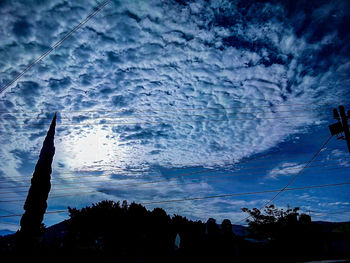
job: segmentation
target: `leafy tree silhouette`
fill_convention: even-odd
[[[249,213],[250,217],[246,220],[249,226],[249,230],[253,233],[258,237],[263,238],[276,238],[283,230],[294,228],[298,222],[299,210],[298,206],[293,209],[289,208],[285,209],[287,210],[275,208],[273,204],[265,207],[263,212],[256,208],[250,209],[246,208],[242,208],[242,211]]]
[[[277,208],[273,205],[266,206],[263,212],[256,208],[250,209],[246,208],[242,208],[242,212],[248,212],[251,218],[247,220],[249,227],[250,234],[256,238],[269,240],[269,243],[273,248],[276,257],[284,255],[285,258],[292,261],[299,257],[307,255],[307,251],[305,247],[309,250],[313,244],[317,243],[311,235],[311,217],[305,214],[299,214],[299,208],[297,207],[292,209],[288,207],[286,210]],[[305,244],[306,239],[311,244]]]
[[[156,208],[151,211],[139,204],[134,203],[107,201],[107,200],[79,209],[67,207],[71,217],[64,222],[65,234],[52,242],[44,236],[40,244],[40,257],[81,262],[168,262],[268,262],[293,262],[319,258],[325,241],[331,241],[311,219],[309,215],[299,214],[298,208],[284,210],[270,206],[261,211],[257,209],[242,209],[253,216],[249,221],[250,236],[246,238],[234,236],[231,222],[227,219],[223,220],[220,227],[213,218],[209,218],[205,225],[200,221],[193,221],[178,215],[171,217],[161,208]],[[180,249],[174,249],[174,243],[177,233],[181,239]],[[9,260],[14,257],[10,249],[4,247],[10,254]],[[0,252],[4,251],[1,246],[4,242],[0,240]]]
[[[221,224],[222,230],[222,232],[224,236],[229,236],[227,237],[233,236],[232,225],[231,221],[228,219],[224,219]]]
[[[171,262],[178,257],[182,258],[198,258],[203,240],[205,227],[203,223],[199,222],[194,222],[180,216],[174,216],[172,219],[162,208],[156,208],[150,211],[140,204],[132,203],[129,206],[125,200],[122,203],[110,201],[103,201],[88,207],[79,210],[68,207],[70,218],[67,223],[67,234],[65,238],[63,246],[71,256],[74,253],[77,259],[87,258],[89,259],[94,255],[101,253],[109,259],[122,262]],[[177,233],[181,234],[181,251],[177,253],[174,249],[174,241]]]

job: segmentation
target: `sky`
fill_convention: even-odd
[[[0,95],[0,216],[21,214],[39,152],[54,113],[58,115],[55,141],[56,153],[54,157],[48,212],[66,210],[68,206],[80,208],[106,199],[142,203],[149,209],[162,206],[170,215],[179,214],[194,220],[206,220],[211,216],[219,222],[225,218],[242,225],[245,215],[240,208],[262,208],[277,192],[162,203],[156,202],[282,189],[298,174],[289,188],[296,188],[349,182],[350,160],[345,141],[332,138],[308,167],[300,172],[330,136],[328,125],[334,123],[332,109],[342,105],[350,110],[350,3],[346,1],[272,1],[184,0],[112,1],[63,42],[58,42],[102,3],[98,1],[28,0],[5,0],[0,2],[0,86],[3,90]],[[311,214],[313,220],[336,221],[350,221],[350,210],[349,184],[283,192],[272,202],[279,208],[300,206],[302,212]],[[0,230],[16,231],[19,227],[20,216],[0,217]],[[47,213],[44,222],[48,226],[69,218],[67,213]],[[38,63],[34,62],[54,45],[54,49]],[[32,63],[32,67],[10,85],[8,85]]]

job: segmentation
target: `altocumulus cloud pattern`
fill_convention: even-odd
[[[182,163],[197,162],[215,163],[218,159],[239,159],[263,152],[287,140],[291,135],[308,131],[312,125],[325,123],[317,111],[300,111],[301,118],[289,118],[296,105],[311,105],[321,103],[335,103],[348,95],[349,74],[350,36],[347,26],[350,21],[349,3],[344,1],[226,1],[112,1],[87,24],[1,95],[0,111],[8,112],[0,120],[1,138],[0,159],[0,174],[4,177],[22,174],[30,166],[26,160],[36,157],[49,122],[52,112],[58,112],[56,168],[78,169],[91,164],[114,164],[123,169],[130,167],[179,167]],[[0,86],[4,85],[67,33],[98,5],[98,1],[0,1]],[[100,125],[82,125],[85,123],[92,123]],[[109,125],[110,121],[119,125]],[[77,125],[63,126],[68,123]]]

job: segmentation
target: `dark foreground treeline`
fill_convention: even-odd
[[[20,238],[20,233],[0,239],[0,251],[3,262],[34,259],[41,262],[157,262],[290,262],[330,258],[350,258],[349,249],[345,246],[350,245],[349,231],[324,232],[320,225],[307,220],[296,220],[290,225],[284,225],[272,236],[266,236],[267,231],[258,231],[256,226],[250,227],[251,232],[241,236],[235,235],[230,221],[226,219],[219,225],[211,218],[206,223],[192,221],[177,215],[170,217],[164,210],[159,208],[149,211],[141,205],[134,203],[128,205],[125,201],[121,204],[110,201],[105,201],[79,210],[69,208],[70,219],[46,230],[39,239],[33,239],[27,248],[17,245]],[[344,245],[345,249],[336,249]]]

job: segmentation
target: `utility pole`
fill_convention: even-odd
[[[350,118],[350,111],[349,109],[347,114],[348,115],[346,115],[344,106],[339,106],[339,112],[338,112],[337,108],[333,109],[334,120],[335,118],[338,122],[329,126],[329,129],[331,133],[331,135],[337,135],[337,139],[343,139],[347,141],[347,145],[349,153],[350,155],[350,133],[349,128],[348,121]]]

